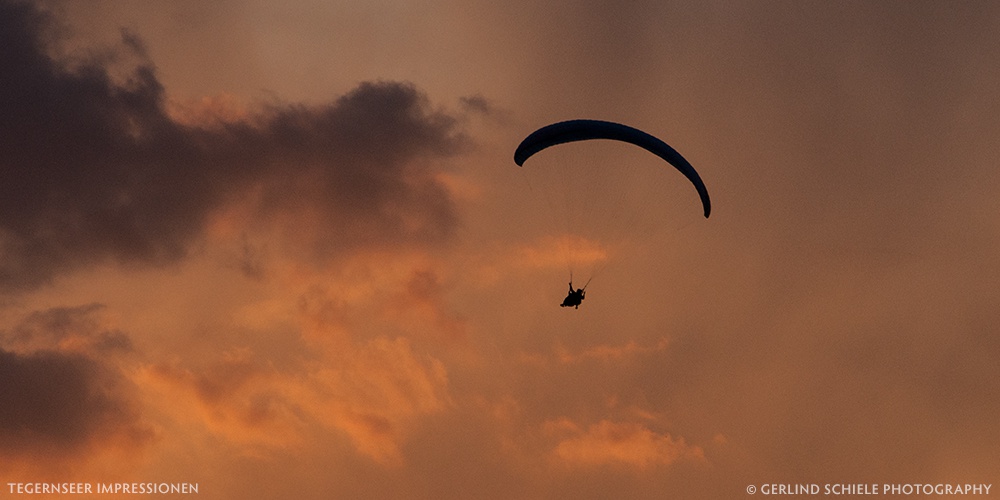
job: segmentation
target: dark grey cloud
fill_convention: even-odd
[[[54,308],[32,312],[8,329],[0,330],[0,458],[35,461],[49,465],[110,447],[121,452],[141,451],[155,436],[155,431],[146,424],[141,414],[134,384],[128,380],[122,368],[137,354],[126,332],[107,327],[100,314],[105,307],[96,303],[82,306]]]
[[[67,450],[77,448],[87,443],[113,434],[118,427],[127,423],[131,414],[126,403],[117,396],[108,377],[97,363],[82,356],[49,351],[24,355],[0,349],[0,418],[0,449],[2,454],[19,453],[46,448]]]
[[[466,145],[454,116],[433,109],[414,85],[394,82],[366,82],[329,104],[316,106],[280,105],[243,120],[202,127],[179,123],[166,112],[166,94],[138,36],[124,31],[120,51],[141,62],[123,78],[112,76],[107,55],[68,63],[50,54],[55,20],[29,2],[0,1],[0,124],[0,288],[8,290],[35,288],[61,273],[104,260],[155,265],[174,262],[183,257],[213,211],[251,187],[263,193],[259,216],[310,206],[329,218],[326,251],[369,245],[440,241],[448,235],[457,220],[449,194],[435,178],[431,160],[454,154]]]
[[[134,397],[134,388],[121,373],[116,354],[134,353],[130,339],[124,332],[102,326],[99,313],[104,306],[94,304],[72,308],[56,308],[33,312],[11,328],[0,333],[0,457],[34,457],[47,461],[72,457],[74,453],[113,442],[128,447],[139,447],[152,436],[152,431],[143,424]]]
[[[17,325],[8,331],[0,331],[0,342],[3,346],[22,352],[26,351],[52,349],[62,343],[72,344],[79,351],[99,355],[125,354],[134,352],[132,341],[126,333],[116,328],[109,328],[102,324],[100,314],[105,306],[97,303],[74,307],[59,307],[33,312]]]
[[[479,94],[461,97],[460,102],[464,108],[486,115],[495,113],[494,104],[490,102],[487,98]]]

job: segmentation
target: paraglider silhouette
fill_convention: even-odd
[[[549,147],[566,143],[597,139],[615,140],[632,144],[642,148],[666,161],[684,175],[693,185],[699,196],[702,206],[704,215],[707,219],[711,212],[711,203],[707,189],[696,170],[684,157],[665,142],[643,131],[623,124],[599,120],[577,119],[550,124],[531,133],[519,144],[514,153],[514,161],[520,167],[533,155]],[[585,296],[586,285],[582,288],[573,290],[571,273],[569,293],[560,306],[578,308]]]
[[[569,285],[569,291],[567,296],[560,305],[560,307],[573,307],[577,310],[585,297],[585,287],[574,290],[572,283],[570,280]]]
[[[622,124],[598,120],[580,119],[554,123],[541,128],[527,136],[515,150],[514,161],[520,167],[533,155],[549,147],[570,142],[597,139],[615,140],[634,144],[658,156],[676,168],[693,184],[699,195],[702,203],[705,217],[710,217],[711,205],[707,189],[693,166],[675,150],[663,141],[641,130]]]

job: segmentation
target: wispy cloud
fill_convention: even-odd
[[[659,434],[647,428],[641,424],[603,420],[584,429],[570,420],[548,421],[547,426],[551,433],[563,435],[553,451],[554,456],[570,464],[587,466],[619,464],[641,468],[669,465],[679,460],[704,461],[704,453],[701,448],[687,444],[683,438],[675,439],[668,434]]]

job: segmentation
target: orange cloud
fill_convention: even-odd
[[[521,267],[534,268],[561,268],[566,266],[569,261],[582,265],[591,265],[598,264],[607,260],[609,255],[609,249],[597,242],[573,234],[564,234],[562,235],[545,237],[532,245],[521,246],[516,249],[512,261]]]
[[[417,336],[427,338],[426,332],[430,332],[430,336],[438,340],[459,341],[465,339],[467,327],[465,321],[462,317],[448,311],[444,305],[445,286],[437,272],[430,269],[414,269],[402,290],[396,294],[388,309],[397,313],[400,325],[419,325]]]
[[[556,343],[551,353],[541,352],[520,352],[517,357],[518,361],[526,365],[540,367],[555,364],[569,365],[590,362],[606,362],[619,361],[646,354],[665,351],[670,342],[664,337],[654,343],[645,345],[639,344],[634,340],[630,340],[623,344],[618,345],[608,344],[600,344],[577,350],[572,350],[561,343]]]
[[[157,408],[167,419],[181,424],[187,429],[197,428],[224,439],[249,455],[256,455],[267,449],[293,447],[301,444],[303,423],[297,403],[289,399],[295,391],[286,376],[243,354],[227,353],[213,364],[199,369],[186,368],[175,364],[161,363],[143,368],[136,373],[137,382],[149,390],[147,404]]]
[[[555,351],[556,357],[560,363],[567,364],[577,363],[591,360],[600,361],[610,361],[623,359],[640,354],[663,351],[668,345],[668,340],[664,338],[652,345],[640,345],[633,340],[621,345],[600,344],[577,352],[572,352],[561,344],[556,346]]]
[[[252,342],[215,354],[158,362],[139,371],[140,384],[153,392],[152,402],[166,418],[220,439],[244,454],[256,456],[307,446],[310,433],[349,438],[349,453],[356,453],[383,464],[396,464],[402,460],[401,448],[416,421],[450,407],[446,366],[426,349],[448,343],[464,334],[464,322],[447,311],[444,300],[447,285],[435,269],[435,261],[423,252],[385,252],[374,254],[356,254],[322,268],[300,265],[280,254],[273,255],[261,295],[234,311],[234,324],[222,323],[219,327],[258,330],[258,339],[269,337],[272,330],[288,332],[278,339],[285,354],[280,358],[264,350],[274,345]]]
[[[401,459],[400,446],[406,435],[406,429],[410,421],[418,417],[439,412],[449,405],[447,373],[442,362],[416,353],[408,339],[381,337],[360,345],[339,357],[338,362],[309,374],[309,387],[314,396],[309,399],[309,410],[326,425],[346,433],[361,453],[383,463],[398,463]]]
[[[618,423],[604,420],[583,430],[576,424],[565,419],[546,424],[551,433],[569,434],[556,445],[553,451],[554,457],[569,465],[593,465],[620,464],[641,468],[656,466],[666,466],[682,460],[704,461],[704,452],[700,447],[688,445],[683,438],[674,439],[668,434],[659,434],[640,424],[632,423]]]
[[[483,188],[473,180],[465,176],[453,173],[445,172],[438,172],[434,174],[434,179],[445,188],[452,197],[457,201],[463,201],[467,202],[481,199],[483,195]]]
[[[342,433],[349,437],[357,452],[379,462],[396,463],[401,460],[400,448],[411,420],[443,410],[449,403],[446,371],[439,361],[416,353],[407,339],[380,337],[367,342],[347,345],[338,353],[326,353],[303,372],[279,372],[264,362],[236,353],[229,353],[216,363],[198,370],[163,364],[147,367],[138,377],[157,397],[161,411],[187,428],[198,427],[251,456],[267,455],[268,450],[296,448],[306,444],[306,433],[324,429],[330,433]]]

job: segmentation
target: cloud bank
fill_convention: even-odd
[[[26,2],[0,2],[0,89],[0,240],[0,289],[28,290],[85,265],[109,261],[145,265],[159,265],[179,261],[202,234],[212,214],[233,201],[252,199],[252,210],[243,214],[262,224],[291,211],[315,222],[315,252],[326,253],[347,248],[441,241],[449,236],[458,220],[446,187],[433,174],[430,163],[461,151],[468,143],[452,115],[432,109],[426,98],[410,83],[366,82],[324,106],[273,105],[250,116],[201,124],[182,123],[168,112],[168,100],[151,62],[145,57],[141,41],[126,31],[118,51],[140,61],[123,79],[114,77],[106,64],[108,56],[56,58],[52,48],[58,27],[50,16]]]

